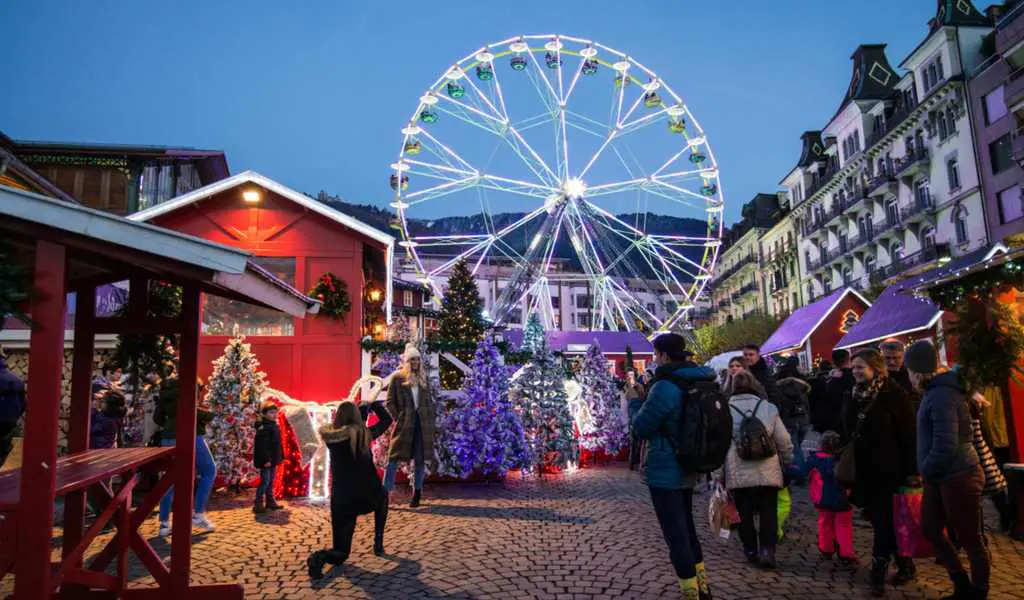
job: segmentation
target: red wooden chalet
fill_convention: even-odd
[[[88,450],[93,349],[95,334],[154,333],[179,336],[179,376],[183,382],[197,380],[201,292],[252,303],[300,317],[318,305],[252,262],[249,253],[14,188],[0,186],[0,238],[14,246],[16,261],[30,269],[34,291],[28,308],[34,322],[29,349],[29,392],[22,468],[0,474],[0,577],[13,570],[15,599],[36,600],[49,597],[198,598],[243,598],[240,584],[194,586],[189,583],[190,571],[196,417],[196,386],[181,385],[175,447]],[[57,456],[57,426],[61,393],[67,292],[77,291],[67,457]],[[179,492],[174,497],[171,560],[168,566],[137,530],[172,483]],[[147,287],[151,279],[181,286],[183,301],[180,317],[162,318],[147,316]],[[101,284],[130,280],[129,302],[124,316],[97,318],[94,289]],[[127,580],[129,549],[159,584],[153,588],[131,588]],[[61,561],[51,562],[55,499],[66,500]],[[159,472],[163,475],[138,505],[133,506],[132,494],[139,472]],[[86,550],[108,522],[116,527],[115,537],[97,554],[86,557]],[[88,529],[83,528],[86,496],[99,515]],[[116,477],[122,482],[116,490],[109,482]]]

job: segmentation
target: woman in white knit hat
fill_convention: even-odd
[[[397,424],[391,441],[389,460],[385,474],[384,485],[386,492],[393,490],[399,461],[414,461],[414,491],[410,505],[415,508],[420,504],[425,472],[425,460],[433,455],[433,448],[435,428],[435,404],[420,353],[413,344],[408,344],[402,356],[402,366],[391,380],[388,391],[387,408]]]

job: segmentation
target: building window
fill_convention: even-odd
[[[963,244],[968,241],[967,215],[968,217],[967,208],[960,204],[953,212],[953,220],[956,232],[957,244]]]
[[[576,297],[576,305],[577,309],[588,309],[592,308],[592,300],[591,296],[587,295],[580,295]]]
[[[550,300],[551,302],[551,307],[556,310],[560,309],[560,296],[551,296]]]
[[[989,150],[992,174],[998,174],[1012,167],[1013,165],[1011,142],[1011,135],[1007,134],[989,144]]]
[[[865,271],[869,274],[873,273],[876,268],[876,258],[872,255],[868,255],[864,261],[864,265]]]
[[[922,180],[914,183],[915,201],[919,208],[926,208],[931,206],[930,187],[928,180]]]
[[[958,162],[957,158],[948,159],[946,166],[950,192],[961,189],[961,183]]]
[[[521,309],[515,309],[509,312],[509,322],[516,324],[522,324],[522,314],[523,314]]]
[[[944,112],[939,111],[935,117],[937,121],[938,126],[939,140],[945,140],[949,137],[949,133],[947,123]]]
[[[983,101],[983,108],[986,124],[990,125],[1007,115],[1007,109],[1004,96],[1005,86],[1002,84],[984,96]]]
[[[933,62],[933,64],[929,65],[927,69],[926,84],[926,90],[929,91],[938,83],[938,78],[936,66]]]
[[[895,224],[899,222],[899,210],[896,199],[890,199],[886,205],[887,216],[888,224]]]
[[[577,324],[580,328],[591,328],[591,315],[587,313],[576,314],[575,317]]]
[[[403,306],[408,307],[413,307],[413,295],[412,291],[408,290],[403,290]]]
[[[238,333],[249,336],[294,336],[294,317],[278,311],[212,295],[204,295],[202,334],[210,336],[234,336],[236,326]],[[258,264],[289,285],[295,286],[296,259],[292,257],[254,257]]]
[[[921,245],[926,250],[934,248],[936,243],[935,236],[936,236],[934,227],[928,226],[922,230],[921,239]]]
[[[655,304],[653,303],[647,303],[646,308],[647,306],[647,311],[652,314],[655,314]]]
[[[891,264],[895,264],[901,262],[904,257],[904,251],[902,243],[896,240],[890,247],[890,260]]]
[[[1024,201],[1021,196],[1021,191],[1019,185],[1015,184],[1009,188],[1005,189],[997,194],[1000,222],[1002,224],[1009,223],[1024,216]]]

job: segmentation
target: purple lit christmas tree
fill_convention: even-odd
[[[576,379],[583,389],[582,396],[589,406],[597,429],[594,433],[584,435],[581,440],[582,447],[591,451],[601,450],[610,455],[614,455],[627,445],[628,433],[621,411],[620,393],[615,384],[608,363],[596,341],[588,349]]]
[[[466,479],[473,472],[487,476],[503,476],[511,469],[525,465],[526,451],[522,424],[508,396],[509,384],[506,368],[501,362],[499,353],[489,337],[479,344],[471,364],[472,373],[466,376],[463,386],[463,396],[450,403],[439,420],[437,452],[440,473]]]

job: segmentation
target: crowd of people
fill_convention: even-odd
[[[788,357],[773,371],[756,345],[748,345],[720,374],[691,362],[683,337],[665,333],[654,340],[656,370],[633,388],[630,409],[634,452],[643,447],[643,457],[630,457],[643,471],[684,599],[703,600],[712,595],[693,518],[693,490],[701,474],[682,467],[673,434],[692,401],[696,383],[716,378],[731,415],[731,443],[719,469],[710,474],[712,485],[725,487],[739,515],[738,532],[746,560],[768,570],[776,568],[775,547],[784,536],[779,517],[780,494],[803,482],[818,513],[818,549],[824,561],[836,558],[848,569],[860,566],[853,542],[854,508],[858,507],[874,533],[870,554],[870,590],[874,596],[884,596],[887,583],[897,588],[915,579],[916,571],[911,552],[901,551],[894,505],[900,494],[922,494],[919,530],[949,574],[954,590],[948,598],[986,598],[989,589],[990,557],[984,537],[981,502],[983,495],[991,495],[1007,529],[1013,513],[1005,481],[985,442],[985,432],[978,417],[985,398],[966,389],[958,372],[941,367],[936,348],[929,341],[919,341],[907,348],[898,340],[885,340],[878,349],[865,349],[853,354],[839,349],[811,375],[803,374],[797,357]],[[961,563],[958,548],[967,554],[970,571]]]

